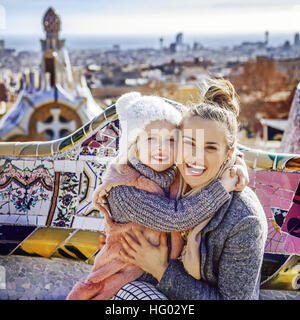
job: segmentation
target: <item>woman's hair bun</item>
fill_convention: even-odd
[[[221,107],[231,111],[238,117],[240,109],[239,104],[239,100],[236,92],[232,84],[228,81],[224,79],[209,79],[206,84],[207,88],[204,94],[204,102],[209,103],[213,103],[218,105]]]

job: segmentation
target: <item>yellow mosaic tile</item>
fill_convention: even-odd
[[[49,257],[61,244],[75,229],[54,228],[50,228],[44,227],[46,228],[40,228],[35,232],[28,238],[23,241],[19,247],[20,250],[30,255],[38,255],[44,257]]]

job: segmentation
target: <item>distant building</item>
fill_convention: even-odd
[[[240,45],[236,46],[234,46],[234,50],[242,52],[244,54],[250,55],[251,56],[253,54],[257,54],[261,55],[266,53],[267,47],[269,40],[269,33],[267,30],[265,33],[265,40],[263,41],[258,41],[254,42],[246,41],[242,42]]]
[[[299,33],[296,33],[294,37],[294,45],[296,46],[300,46],[300,40]]]
[[[170,49],[171,53],[180,52],[189,50],[189,46],[183,42],[183,33],[178,33],[175,38],[175,42],[170,44]]]
[[[194,42],[193,45],[193,50],[195,51],[199,50],[203,48],[203,45],[202,44],[198,42]]]
[[[183,33],[178,33],[176,36],[176,45],[179,46],[183,44]]]
[[[162,37],[160,38],[159,39],[159,46],[160,50],[164,50],[163,49],[164,38]]]
[[[291,49],[291,45],[289,41],[287,40],[286,40],[283,45],[283,49],[286,50],[290,50]]]
[[[269,32],[267,31],[265,31],[265,45],[268,45],[269,41]]]

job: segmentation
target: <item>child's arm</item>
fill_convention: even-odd
[[[215,180],[207,186],[192,196],[176,200],[170,199],[162,195],[155,193],[151,193],[128,186],[120,186],[111,189],[108,198],[110,208],[112,217],[115,221],[129,221],[137,223],[156,230],[167,232],[189,230],[214,214],[223,205],[230,199],[230,195],[223,186],[220,180]]]
[[[175,200],[170,199],[160,194],[151,193],[145,188],[129,186],[118,186],[111,189],[108,199],[111,211],[111,215],[114,220],[121,223],[134,222],[158,230],[167,232],[187,230],[197,225],[214,214],[230,197],[229,192],[234,191],[241,191],[236,189],[237,180],[241,181],[242,176],[246,177],[244,178],[245,185],[248,181],[247,170],[235,170],[236,175],[232,175],[232,169],[228,168],[224,173],[220,180],[215,180],[196,194],[183,199]],[[241,166],[241,163],[236,162],[234,166]],[[99,203],[96,196],[94,198],[95,203]],[[203,215],[199,215],[200,212],[206,212]]]
[[[187,230],[196,226],[219,210],[230,198],[229,192],[236,190],[236,183],[244,176],[247,184],[247,173],[245,177],[244,170],[237,170],[235,175],[231,174],[232,168],[227,168],[223,174],[220,180],[216,179],[207,186],[202,189],[195,195],[177,200],[170,199],[162,195],[151,193],[128,186],[120,186],[112,189],[108,198],[111,211],[112,218],[116,221],[123,223],[131,221],[156,230],[167,232]],[[241,165],[235,162],[236,167]],[[242,190],[245,186],[246,185],[242,185]]]
[[[93,200],[95,204],[104,203],[106,202],[106,198],[111,188],[123,185],[135,187],[138,189],[144,190],[148,192],[164,194],[163,189],[154,182],[138,173],[137,171],[126,164],[122,164],[120,167],[121,173],[117,170],[117,164],[111,163],[106,170],[105,174],[104,174],[102,183],[97,188],[94,192],[93,196]]]

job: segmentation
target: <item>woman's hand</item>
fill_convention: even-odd
[[[156,246],[152,245],[144,236],[141,231],[137,230],[133,230],[133,234],[136,236],[137,241],[132,238],[129,234],[125,233],[121,239],[123,249],[121,249],[120,254],[124,261],[135,265],[139,267],[146,272],[151,274],[159,281],[160,281],[167,267],[168,263],[168,254],[167,239],[166,235],[163,231],[160,236],[160,245]]]

